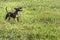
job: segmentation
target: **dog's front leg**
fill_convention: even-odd
[[[19,22],[19,17],[17,17],[17,21]]]

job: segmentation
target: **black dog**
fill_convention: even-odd
[[[18,22],[19,21],[18,12],[18,11],[22,11],[22,7],[14,8],[15,10],[15,12],[9,12],[8,13],[7,8],[6,6],[6,11],[7,13],[5,19],[6,19],[10,20],[10,16],[11,17],[15,19],[16,17]]]

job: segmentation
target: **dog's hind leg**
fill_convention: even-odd
[[[7,20],[10,20],[10,16],[9,19]]]
[[[8,18],[8,15],[6,15],[5,20]]]

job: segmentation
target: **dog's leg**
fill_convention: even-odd
[[[10,20],[10,16],[9,19],[7,20]]]
[[[8,15],[6,15],[5,20],[8,18]]]
[[[17,21],[19,22],[19,17],[17,17]]]

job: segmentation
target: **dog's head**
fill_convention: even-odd
[[[17,11],[22,11],[22,7],[17,7],[19,8],[13,8]]]

